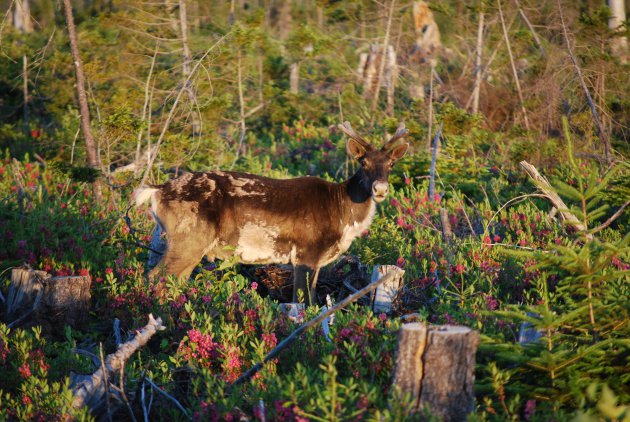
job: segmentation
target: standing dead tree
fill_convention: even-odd
[[[529,132],[530,128],[526,107],[525,107],[524,100],[520,83],[518,72],[515,63],[508,35],[507,28],[505,22],[502,8],[500,0],[498,2],[498,7],[499,15],[504,37],[509,58],[513,74],[515,84],[520,104],[524,123],[525,127]]]
[[[80,125],[85,138],[87,162],[88,166],[95,170],[100,170],[99,159],[97,151],[97,145],[92,134],[89,107],[85,88],[86,82],[78,46],[78,40],[73,16],[71,0],[63,0],[63,3],[68,30],[74,66],[75,66],[76,86],[78,100],[80,112]],[[99,203],[102,199],[102,192],[100,183],[97,178],[92,184],[94,196]]]
[[[558,0],[558,8],[564,36],[567,46],[568,53],[577,73],[580,83],[583,89],[597,129],[598,136],[603,145],[605,159],[608,165],[610,165],[612,161],[610,140],[608,134],[604,128],[593,99],[587,86],[580,66],[574,54],[568,34],[560,3]]]

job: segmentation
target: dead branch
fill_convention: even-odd
[[[590,233],[591,235],[596,233],[604,229],[614,222],[623,212],[625,208],[629,205],[630,205],[630,200],[627,200],[611,217],[599,226],[591,230]]]
[[[145,345],[157,331],[165,329],[160,318],[154,319],[153,315],[149,313],[149,322],[145,327],[138,331],[135,337],[127,342],[121,345],[115,353],[108,355],[103,366],[91,375],[79,381],[73,388],[74,398],[73,407],[78,408],[92,405],[99,402],[105,393],[106,389],[106,379],[112,377],[114,373],[120,371],[125,363],[137,350]]]
[[[292,333],[282,341],[264,357],[263,361],[256,364],[241,376],[228,387],[228,391],[252,378],[257,373],[261,370],[266,363],[278,356],[280,352],[294,342],[305,331],[311,327],[317,326],[328,317],[369,293],[373,291],[379,286],[397,275],[393,272],[388,274],[357,292],[349,296],[331,308],[305,323],[299,327]]]
[[[575,215],[568,211],[568,207],[551,186],[547,179],[539,173],[537,169],[532,165],[525,161],[521,161],[520,165],[533,180],[537,187],[541,190],[544,195],[558,211],[564,220],[581,232],[585,232],[586,228],[584,225]],[[586,240],[592,240],[592,233],[586,232]]]

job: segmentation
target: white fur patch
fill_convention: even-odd
[[[276,240],[279,234],[277,228],[269,227],[264,226],[264,223],[258,223],[248,222],[240,231],[235,253],[245,263],[255,264],[276,263],[285,263],[289,261],[290,255],[281,254],[277,249]]]
[[[159,189],[146,186],[141,186],[134,191],[135,202],[137,207],[139,207],[150,199],[153,199],[152,196]]]
[[[325,265],[335,259],[349,248],[355,238],[356,238],[369,227],[374,217],[376,209],[376,205],[372,200],[370,203],[370,208],[365,218],[361,221],[355,221],[351,224],[346,225],[343,229],[342,236],[338,243],[329,253],[327,262],[321,265]]]

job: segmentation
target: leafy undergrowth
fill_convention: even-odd
[[[115,190],[101,208],[94,205],[88,185],[70,181],[51,166],[5,159],[0,162],[0,271],[24,263],[57,275],[88,274],[92,277],[92,305],[86,332],[60,327],[58,332],[43,333],[39,327],[7,329],[7,320],[0,324],[0,419],[74,420],[90,418],[85,411],[71,409],[70,371],[89,373],[96,369],[89,358],[72,350],[81,348],[96,355],[114,352],[113,319],[119,318],[124,338],[145,324],[149,313],[162,317],[167,328],[131,358],[124,369],[125,389],[136,418],[144,413],[139,391],[145,390],[145,410],[151,400],[151,419],[238,420],[242,417],[270,420],[426,420],[426,416],[410,414],[410,399],[397,395],[391,388],[395,340],[401,314],[415,312],[431,323],[467,324],[483,333],[477,360],[476,379],[477,408],[472,420],[559,420],[599,418],[618,420],[628,417],[630,396],[629,244],[625,216],[589,241],[551,218],[543,200],[528,196],[502,206],[488,197],[506,197],[515,185],[498,168],[485,170],[486,199],[472,201],[460,189],[450,188],[430,202],[424,181],[400,173],[390,200],[382,205],[370,229],[354,242],[351,251],[365,264],[395,264],[405,268],[405,287],[391,315],[374,315],[368,308],[353,306],[338,315],[327,339],[320,329],[309,331],[247,383],[231,390],[227,387],[297,327],[284,317],[261,284],[242,275],[234,262],[204,264],[188,283],[165,280],[150,286],[144,277],[147,251],[137,245],[149,242],[151,222],[145,209],[127,209],[128,189]],[[591,178],[595,170],[581,165],[568,168],[571,182],[562,188],[575,214],[592,228],[613,212],[599,209],[603,199]],[[538,341],[519,344],[519,329],[524,321],[543,337]],[[450,224],[453,239],[445,243],[440,209]],[[167,391],[184,409],[150,387],[147,378]],[[118,407],[116,418],[129,418],[129,408]],[[3,272],[0,287],[6,293],[9,275]],[[306,319],[320,310],[313,307],[306,310]],[[265,162],[253,170],[264,172]]]

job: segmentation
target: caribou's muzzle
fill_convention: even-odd
[[[387,182],[379,181],[375,181],[372,186],[372,191],[373,197],[376,202],[382,202],[388,194],[389,186]]]

